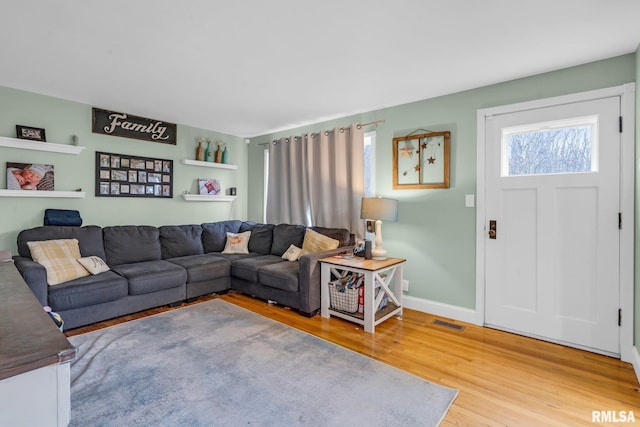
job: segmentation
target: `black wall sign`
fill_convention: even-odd
[[[176,145],[177,141],[177,126],[174,124],[122,113],[93,108],[92,132],[102,134],[142,140]]]

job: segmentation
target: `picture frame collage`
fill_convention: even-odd
[[[173,198],[173,161],[171,160],[102,152],[96,152],[96,170],[95,197],[140,197]]]

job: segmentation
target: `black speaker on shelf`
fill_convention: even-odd
[[[372,257],[372,243],[370,240],[366,240],[365,243],[365,259],[371,259]]]

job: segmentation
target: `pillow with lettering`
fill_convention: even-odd
[[[285,259],[289,261],[296,261],[299,259],[302,249],[292,244],[291,244],[287,250],[282,256],[281,258]]]
[[[76,259],[90,274],[94,275],[111,270],[104,260],[97,256],[92,256]]]

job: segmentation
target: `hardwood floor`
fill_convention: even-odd
[[[375,334],[366,334],[360,326],[337,318],[326,319],[318,316],[308,319],[294,311],[234,292],[230,292],[218,298],[343,346],[438,384],[459,389],[459,394],[441,425],[446,426],[521,426],[640,425],[640,387],[631,365],[612,358],[520,336],[438,317],[406,308],[402,319],[392,318],[377,326]],[[170,309],[165,307],[69,331],[66,335],[75,335]],[[609,414],[611,422],[592,423],[592,411],[616,411]],[[434,324],[435,319],[445,320],[465,328],[461,331]],[[620,423],[621,411],[632,412],[636,423]],[[204,297],[192,303],[197,303],[215,297]]]

